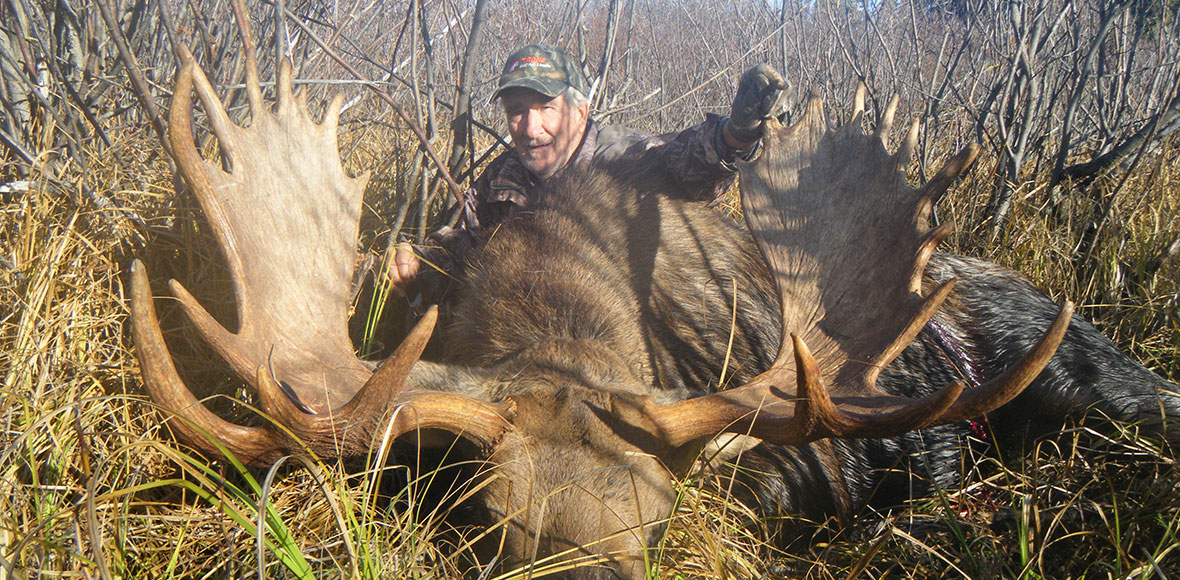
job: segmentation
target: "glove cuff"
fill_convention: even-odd
[[[753,143],[761,139],[763,132],[762,122],[760,121],[751,126],[745,127],[739,125],[733,122],[732,119],[727,119],[725,130],[728,130],[730,136],[736,140],[745,143]]]

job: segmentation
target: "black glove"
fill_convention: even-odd
[[[783,113],[786,83],[780,74],[767,64],[759,64],[747,70],[741,77],[728,122],[728,129],[731,136],[738,141],[745,143],[752,143],[762,138],[762,121]]]

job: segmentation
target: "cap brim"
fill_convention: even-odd
[[[508,82],[499,87],[492,98],[499,98],[505,90],[513,88],[524,88],[529,89],[551,98],[554,98],[562,94],[568,87],[566,83],[553,79],[534,77],[522,77]]]

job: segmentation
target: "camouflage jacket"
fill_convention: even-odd
[[[618,125],[601,125],[589,120],[583,140],[566,169],[611,161],[635,152],[658,150],[657,156],[665,161],[668,173],[680,180],[681,190],[693,199],[716,201],[732,184],[736,172],[738,159],[750,160],[756,152],[757,146],[744,150],[734,150],[723,141],[721,128],[726,118],[710,114],[704,122],[682,131],[652,136]],[[510,149],[497,157],[464,195],[461,208],[453,207],[450,213],[461,212],[455,227],[444,227],[430,235],[426,245],[416,248],[424,262],[423,273],[430,279],[433,270],[449,273],[462,263],[462,258],[481,242],[482,235],[507,219],[528,211],[538,202],[539,179],[525,167],[515,149]],[[438,286],[438,281],[423,280],[425,287]],[[442,290],[425,292],[429,298],[441,295]]]

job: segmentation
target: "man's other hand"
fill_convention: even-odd
[[[382,270],[383,275],[389,286],[400,293],[408,283],[412,281],[417,275],[420,267],[420,263],[411,244],[407,242],[398,243],[391,262],[387,253],[386,258],[386,263]]]
[[[741,77],[728,121],[724,128],[725,136],[733,139],[728,144],[738,149],[750,146],[761,138],[763,121],[781,114],[784,108],[786,82],[780,74],[767,64],[759,64],[747,70]]]

